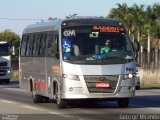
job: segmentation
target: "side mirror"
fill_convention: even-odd
[[[132,44],[133,50],[135,54],[135,58],[137,61],[138,53],[140,50],[140,43],[137,41],[133,42],[135,43],[132,42]]]

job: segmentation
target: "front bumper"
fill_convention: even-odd
[[[113,93],[90,93],[88,89],[86,84],[80,85],[81,83],[80,81],[76,81],[76,83],[72,84],[71,83],[64,87],[66,88],[61,90],[64,90],[61,93],[61,98],[64,99],[106,99],[123,98],[130,98],[135,96],[135,83],[134,79],[129,79],[131,80],[121,80],[119,81],[115,90]]]

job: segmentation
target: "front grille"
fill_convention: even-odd
[[[7,62],[0,62],[0,67],[6,67],[7,66]]]
[[[91,76],[85,75],[84,78],[87,85],[88,89],[90,93],[113,93],[115,90],[118,82],[119,76],[117,75],[113,75],[99,76]],[[110,85],[111,86],[107,88],[105,87],[96,87],[96,83],[98,82],[108,82]]]
[[[6,70],[0,70],[0,76],[5,76],[6,74]]]

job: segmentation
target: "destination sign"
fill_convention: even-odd
[[[117,26],[119,27],[111,26],[93,26],[93,30],[95,30],[101,32],[120,32],[126,30],[124,29],[126,28],[122,27]]]

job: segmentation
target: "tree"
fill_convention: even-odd
[[[151,6],[146,6],[142,5],[138,6],[139,5],[135,4],[130,7],[126,6],[128,5],[124,3],[122,4],[117,4],[117,8],[115,8],[111,9],[110,14],[109,12],[109,17],[116,19],[117,19],[123,22],[128,29],[130,34],[131,35],[135,36],[136,35],[137,40],[141,42],[144,46],[145,48],[147,44],[146,37],[144,40],[144,35],[147,36],[148,36],[148,42],[150,45],[150,39],[151,41],[151,47],[154,48],[158,48],[159,44],[157,44],[160,39],[160,5],[156,3]]]
[[[66,16],[67,19],[74,18],[76,18],[78,14],[74,13],[76,14],[71,14],[68,16]]]
[[[131,30],[131,26],[133,18],[133,17],[130,11],[130,9],[127,5],[126,3],[122,4],[122,5],[118,3],[117,4],[118,8],[115,8],[111,9],[110,13],[109,13],[108,17],[120,20],[126,27],[127,25],[127,27],[129,31],[129,34]]]
[[[16,34],[10,30],[9,29],[5,30],[5,31],[0,33],[0,41],[5,41],[9,42],[11,46],[15,46],[15,56],[12,57],[12,59],[14,59],[18,60],[19,56],[19,45],[20,37]]]
[[[55,18],[49,17],[48,20],[50,21],[59,19],[56,17]]]
[[[144,5],[137,6],[139,5],[135,4],[131,7],[131,12],[134,17],[131,18],[133,18],[132,23],[132,27],[134,27],[132,32],[136,32],[138,42],[139,40],[140,42],[140,35],[143,29],[145,19],[144,21]]]

